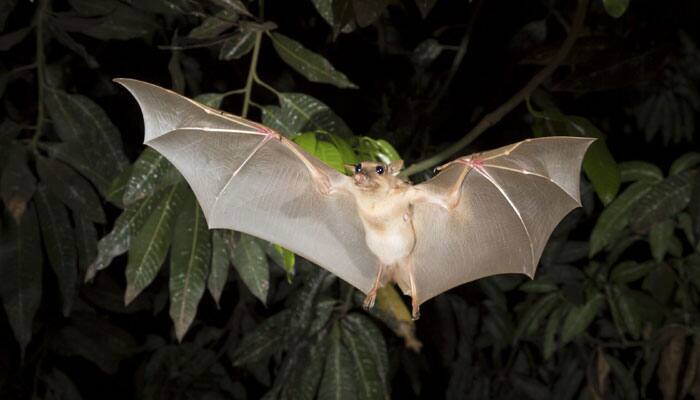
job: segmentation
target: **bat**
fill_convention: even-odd
[[[459,158],[438,168],[438,174],[427,181],[414,185],[398,176],[404,162],[398,160],[389,164],[366,162],[347,167],[351,175],[345,175],[326,165],[289,139],[263,125],[203,105],[169,90],[139,80],[115,79],[132,93],[141,107],[145,128],[145,143],[165,156],[183,175],[197,197],[210,229],[219,228],[241,231],[278,244],[330,271],[365,294],[364,307],[372,307],[379,287],[394,282],[411,298],[413,318],[419,318],[419,304],[451,288],[486,276],[507,273],[520,273],[533,277],[545,244],[557,224],[573,209],[580,206],[579,182],[582,159],[593,139],[580,137],[548,137],[529,139],[500,148]]]

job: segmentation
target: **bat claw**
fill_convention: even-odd
[[[371,309],[374,305],[376,297],[376,291],[373,291],[366,296],[363,302],[363,310],[367,310]]]

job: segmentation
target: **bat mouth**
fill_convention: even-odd
[[[373,182],[369,175],[363,172],[353,174],[353,180],[356,186],[365,189],[372,189],[376,187],[376,182]]]

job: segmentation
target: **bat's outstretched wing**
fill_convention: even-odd
[[[504,273],[522,273],[532,277],[549,236],[564,216],[580,205],[579,192],[580,169],[585,152],[594,139],[573,137],[548,137],[526,140],[495,150],[465,157],[448,164],[437,176],[415,187],[425,201],[414,203],[413,220],[417,240],[412,259],[418,299],[420,303],[455,286],[486,276]],[[438,205],[450,203],[451,209]]]
[[[264,126],[205,106],[171,91],[145,82],[129,79],[116,79],[134,95],[143,112],[145,128],[145,143],[163,154],[183,175],[193,190],[203,210],[210,228],[224,228],[244,232],[281,245],[323,267],[364,292],[371,289],[378,261],[365,244],[363,229],[352,196],[340,190],[326,195],[324,188],[343,186],[343,180],[351,179],[327,166],[292,142]]]

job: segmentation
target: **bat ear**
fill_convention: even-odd
[[[389,173],[393,176],[398,175],[403,167],[404,161],[402,160],[397,160],[395,161],[394,161],[388,165]]]

